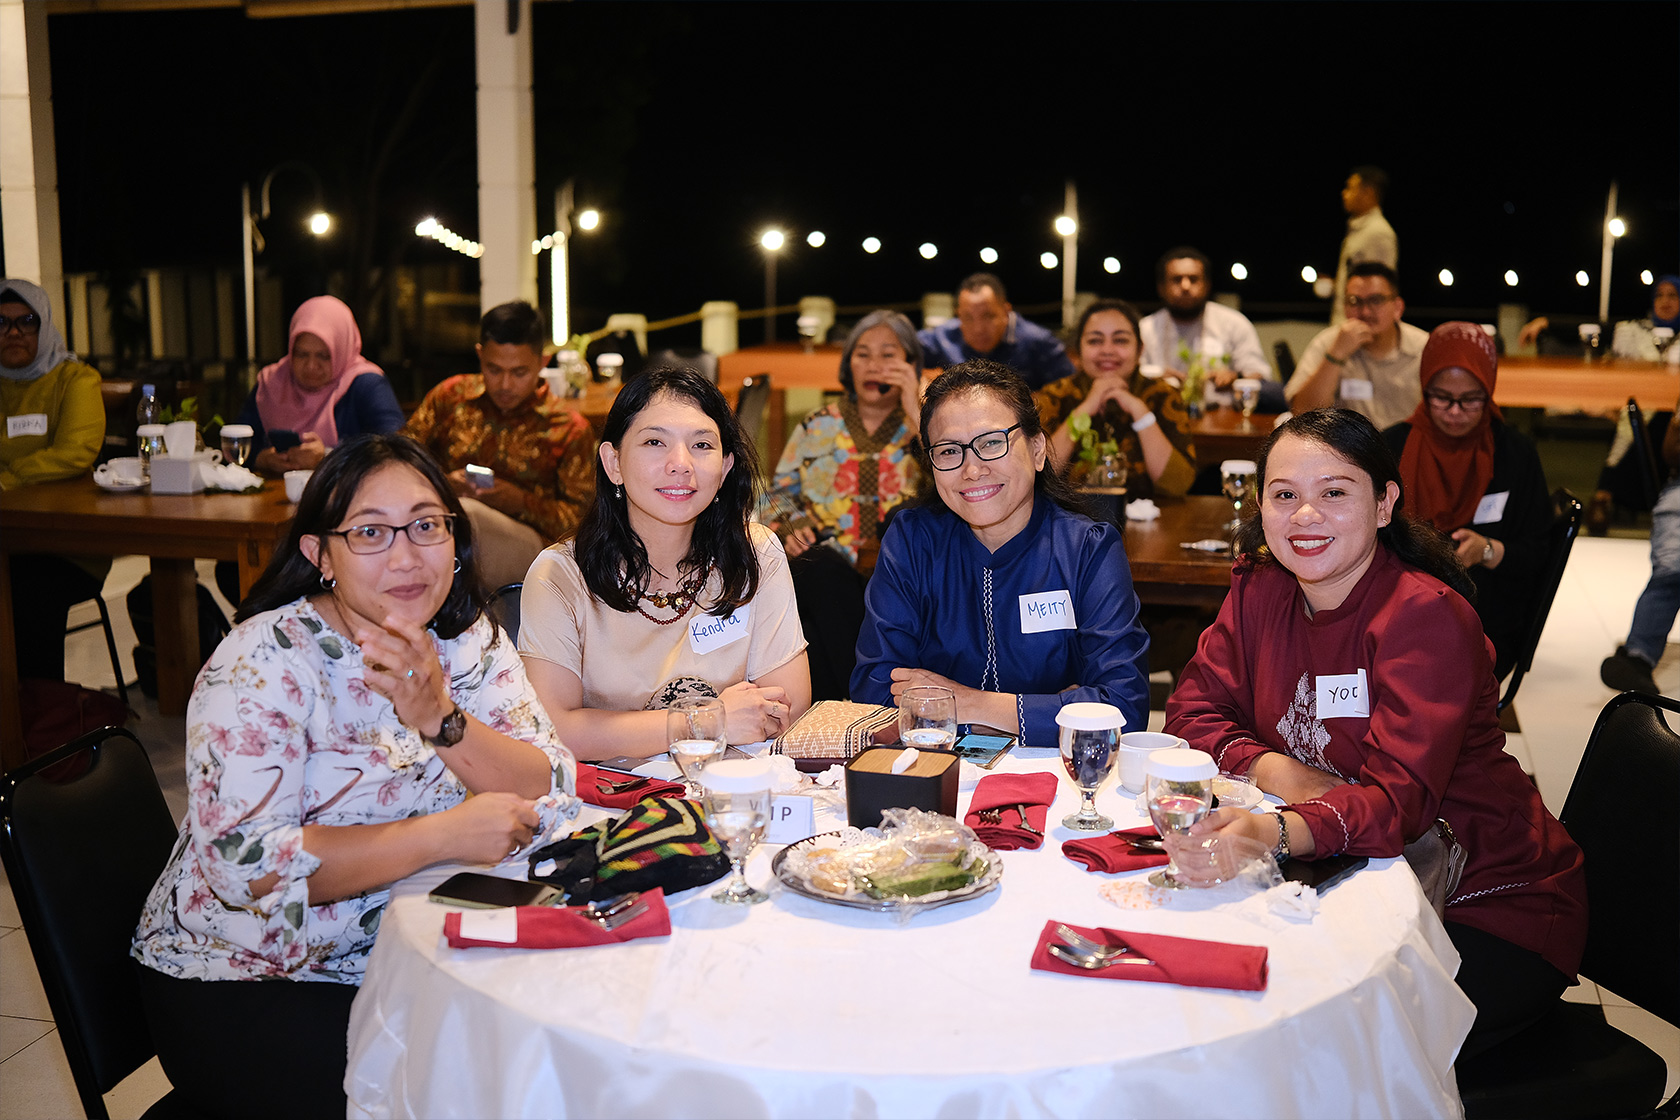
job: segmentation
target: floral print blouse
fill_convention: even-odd
[[[462,803],[468,792],[419,733],[399,722],[391,702],[365,685],[360,647],[333,630],[306,598],[244,621],[221,644],[198,676],[187,716],[187,780],[190,803],[172,858],[148,898],[134,940],[133,957],[154,970],[178,978],[222,980],[277,978],[359,984],[389,893],[384,888],[315,907],[308,902],[308,880],[321,862],[303,847],[303,825],[345,826],[389,822],[445,810]],[[548,755],[555,770],[549,798],[541,803],[542,835],[578,812],[574,764],[529,683],[513,643],[484,615],[454,640],[433,639],[455,703],[498,732],[534,743]],[[268,894],[253,898],[249,884],[273,873],[279,878]]]
[[[1128,468],[1128,488],[1133,496],[1165,495],[1182,497],[1195,479],[1196,461],[1190,429],[1191,420],[1178,390],[1165,378],[1146,378],[1134,371],[1127,389],[1150,408],[1173,449],[1159,479],[1150,481],[1137,434],[1132,430],[1125,412],[1113,401],[1092,420],[1091,430],[1099,442],[1114,441]],[[1034,394],[1044,431],[1048,434],[1058,431],[1090,393],[1093,381],[1090,375],[1080,372],[1047,385]],[[1068,469],[1069,480],[1079,486],[1088,467],[1080,460],[1077,440],[1072,461]]]
[[[861,542],[879,542],[881,522],[891,510],[913,497],[920,475],[914,437],[909,431],[902,409],[895,409],[874,432],[868,431],[851,397],[844,397],[810,413],[788,441],[765,499],[766,524],[782,537],[802,527],[834,530],[833,544],[855,564]]]

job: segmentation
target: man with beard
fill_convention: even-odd
[[[1165,306],[1143,320],[1140,330],[1143,349],[1142,363],[1173,371],[1187,371],[1194,357],[1200,354],[1207,379],[1204,396],[1229,403],[1229,385],[1238,377],[1275,379],[1275,373],[1262,348],[1254,325],[1235,309],[1210,301],[1209,259],[1200,250],[1185,245],[1166,252],[1156,265],[1157,290]]]
[[[1074,374],[1063,343],[1049,330],[1020,317],[1009,304],[1002,281],[990,273],[976,273],[964,279],[957,294],[957,319],[918,332],[928,369],[940,369],[978,358],[986,358],[1014,368],[1034,391],[1051,382]]]

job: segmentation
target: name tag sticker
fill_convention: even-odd
[[[777,844],[793,843],[814,835],[816,831],[814,821],[814,801],[812,797],[800,795],[773,795],[764,839],[766,843]]]
[[[1340,396],[1342,400],[1359,401],[1371,401],[1374,397],[1374,388],[1373,383],[1367,380],[1356,378],[1343,378],[1340,382]]]
[[[1317,703],[1317,718],[1321,721],[1333,718],[1369,718],[1369,708],[1366,671],[1361,669],[1351,674],[1319,675],[1314,678]]]
[[[1510,492],[1486,493],[1479,503],[1473,518],[1473,524],[1493,523],[1502,520]]]
[[[44,413],[34,413],[7,417],[7,438],[17,438],[23,436],[45,436],[48,432],[48,416]]]
[[[743,604],[727,617],[721,618],[708,614],[702,614],[690,620],[688,627],[691,648],[695,653],[704,655],[748,636],[751,604]]]
[[[460,935],[463,939],[509,944],[515,944],[518,939],[518,928],[517,911],[510,907],[491,909],[461,910]]]
[[[1069,590],[1058,590],[1044,593],[1022,595],[1018,598],[1022,633],[1026,634],[1057,630],[1070,630],[1078,628]]]

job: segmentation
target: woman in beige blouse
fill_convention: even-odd
[[[727,708],[730,743],[751,743],[778,735],[810,705],[810,681],[803,635],[783,548],[772,532],[748,521],[758,472],[755,452],[718,389],[691,370],[653,369],[626,383],[609,413],[599,451],[595,500],[572,538],[541,552],[524,581],[519,647],[530,679],[566,744],[581,758],[655,754],[667,748],[663,708],[684,695],[718,696]]]

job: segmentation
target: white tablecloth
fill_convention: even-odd
[[[1063,779],[1043,850],[1005,853],[1002,886],[985,897],[917,915],[909,922],[817,902],[783,891],[757,907],[720,906],[703,887],[671,899],[672,936],[615,946],[553,951],[450,949],[440,935],[446,909],[424,894],[454,868],[437,869],[400,884],[386,913],[351,1020],[347,1084],[351,1117],[476,1117],[1418,1117],[1462,1114],[1451,1066],[1475,1012],[1453,981],[1458,956],[1402,860],[1378,861],[1329,891],[1311,924],[1255,921],[1197,891],[1179,892],[1164,909],[1121,912],[1097,895],[1105,880],[1060,855],[1061,817],[1077,807],[1077,792]],[[1045,974],[1028,968],[1039,931],[1049,919],[1269,946],[1269,988],[1251,993]],[[1097,803],[1123,827],[1143,822],[1130,798],[1109,783]],[[1058,767],[1053,751],[1019,750],[999,766],[1014,771]],[[749,879],[768,883],[770,850],[750,859]]]

